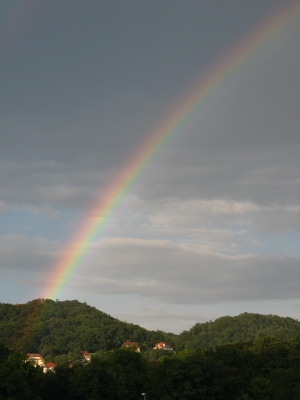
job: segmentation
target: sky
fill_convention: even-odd
[[[93,217],[88,211],[104,198],[108,187],[124,170],[157,128],[224,59],[262,27],[272,15],[280,14],[293,4],[299,4],[297,17],[289,19],[280,31],[253,53],[212,93],[204,107],[202,103],[155,156],[123,197],[102,230],[88,244],[88,250],[57,294],[59,300],[77,299],[119,319],[151,329],[177,333],[190,328],[196,323],[245,312],[280,315],[300,319],[300,203],[299,172],[300,41],[299,2],[284,0],[102,0],[11,0],[0,4],[0,57],[1,63],[0,102],[0,303],[22,303],[47,296],[50,283],[55,286],[54,270],[86,220]]]

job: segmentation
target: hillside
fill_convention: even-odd
[[[234,317],[224,316],[212,322],[200,323],[195,324],[189,331],[185,331],[180,334],[178,340],[183,343],[185,348],[194,349],[199,348],[206,349],[210,347],[215,347],[227,343],[231,343],[238,340],[251,341],[264,336],[273,336],[283,340],[288,340],[293,337],[300,335],[300,322],[288,317],[281,317],[274,315],[265,315],[250,313],[244,313]]]
[[[251,314],[245,313],[235,317],[223,317],[212,322],[198,323],[189,330],[177,335],[160,331],[150,331],[139,326],[120,321],[86,304],[75,301],[58,301],[39,299],[20,305],[16,305],[0,303],[0,342],[13,351],[38,352],[44,356],[48,355],[53,356],[75,352],[81,349],[85,349],[91,352],[119,348],[124,341],[137,341],[141,347],[142,351],[151,348],[159,341],[167,341],[178,350],[200,348],[204,349],[239,340],[253,340],[261,336],[274,336],[284,340],[300,335],[300,322],[293,319],[269,315]]]
[[[80,349],[88,349],[91,353],[100,349],[107,350],[120,347],[125,340],[137,341],[143,349],[151,347],[157,342],[166,339],[166,334],[159,331],[149,331],[136,325],[120,321],[86,304],[75,301],[58,301],[39,299],[20,305],[0,304],[0,341],[10,349],[15,351],[32,352],[39,352],[44,356],[48,354],[52,356],[76,351]]]

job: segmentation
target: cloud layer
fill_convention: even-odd
[[[232,255],[227,255],[215,253],[209,251],[197,250],[186,245],[179,245],[167,240],[151,240],[116,238],[102,240],[93,248],[83,271],[79,269],[68,285],[74,290],[105,294],[134,294],[149,299],[162,301],[168,303],[182,304],[215,303],[253,300],[292,299],[298,297],[300,288],[300,273],[298,260],[286,255],[276,256],[267,256],[254,254]],[[47,268],[47,264],[53,261],[54,255],[60,254],[58,244],[43,240],[29,240],[23,237],[1,237],[0,249],[2,264],[2,271],[22,274],[27,271],[35,275],[35,284],[39,284],[43,276],[47,275],[48,280],[53,279]]]

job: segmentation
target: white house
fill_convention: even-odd
[[[91,354],[87,351],[81,351],[80,356],[81,356],[80,361],[83,362],[90,362],[91,358]]]
[[[54,372],[55,364],[51,362],[48,362],[48,364],[47,362],[43,368],[43,372],[45,373],[49,371]]]
[[[32,362],[36,365],[40,366],[44,366],[44,360],[42,356],[38,353],[28,353],[27,356],[28,360],[26,361],[30,361]]]

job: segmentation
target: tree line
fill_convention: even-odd
[[[138,353],[129,349],[121,349],[100,352],[93,356],[89,364],[76,363],[71,366],[62,364],[56,367],[55,372],[43,373],[42,368],[36,367],[29,362],[24,362],[27,356],[8,350],[5,345],[0,345],[0,399],[21,400],[33,399],[40,400],[69,400],[96,400],[142,399],[141,393],[147,393],[147,400],[288,400],[298,400],[300,396],[300,336],[286,341],[270,336],[266,336],[252,341],[239,341],[204,350],[199,349],[185,349],[171,354],[163,351]]]
[[[0,303],[0,341],[9,349],[16,352],[32,353],[38,352],[49,361],[60,355],[76,353],[81,350],[87,350],[92,353],[101,350],[106,351],[118,348],[126,341],[133,341],[138,343],[143,352],[152,348],[158,342],[163,341],[167,342],[178,351],[185,349],[190,350],[200,349],[204,350],[237,340],[252,341],[260,337],[273,336],[283,340],[288,340],[300,333],[300,322],[291,318],[284,318],[279,316],[244,313],[235,317],[221,317],[213,322],[197,323],[189,330],[177,335],[158,330],[154,331],[148,330],[137,325],[121,321],[86,304],[76,301],[56,301],[45,299],[37,299],[21,305],[16,305]]]

